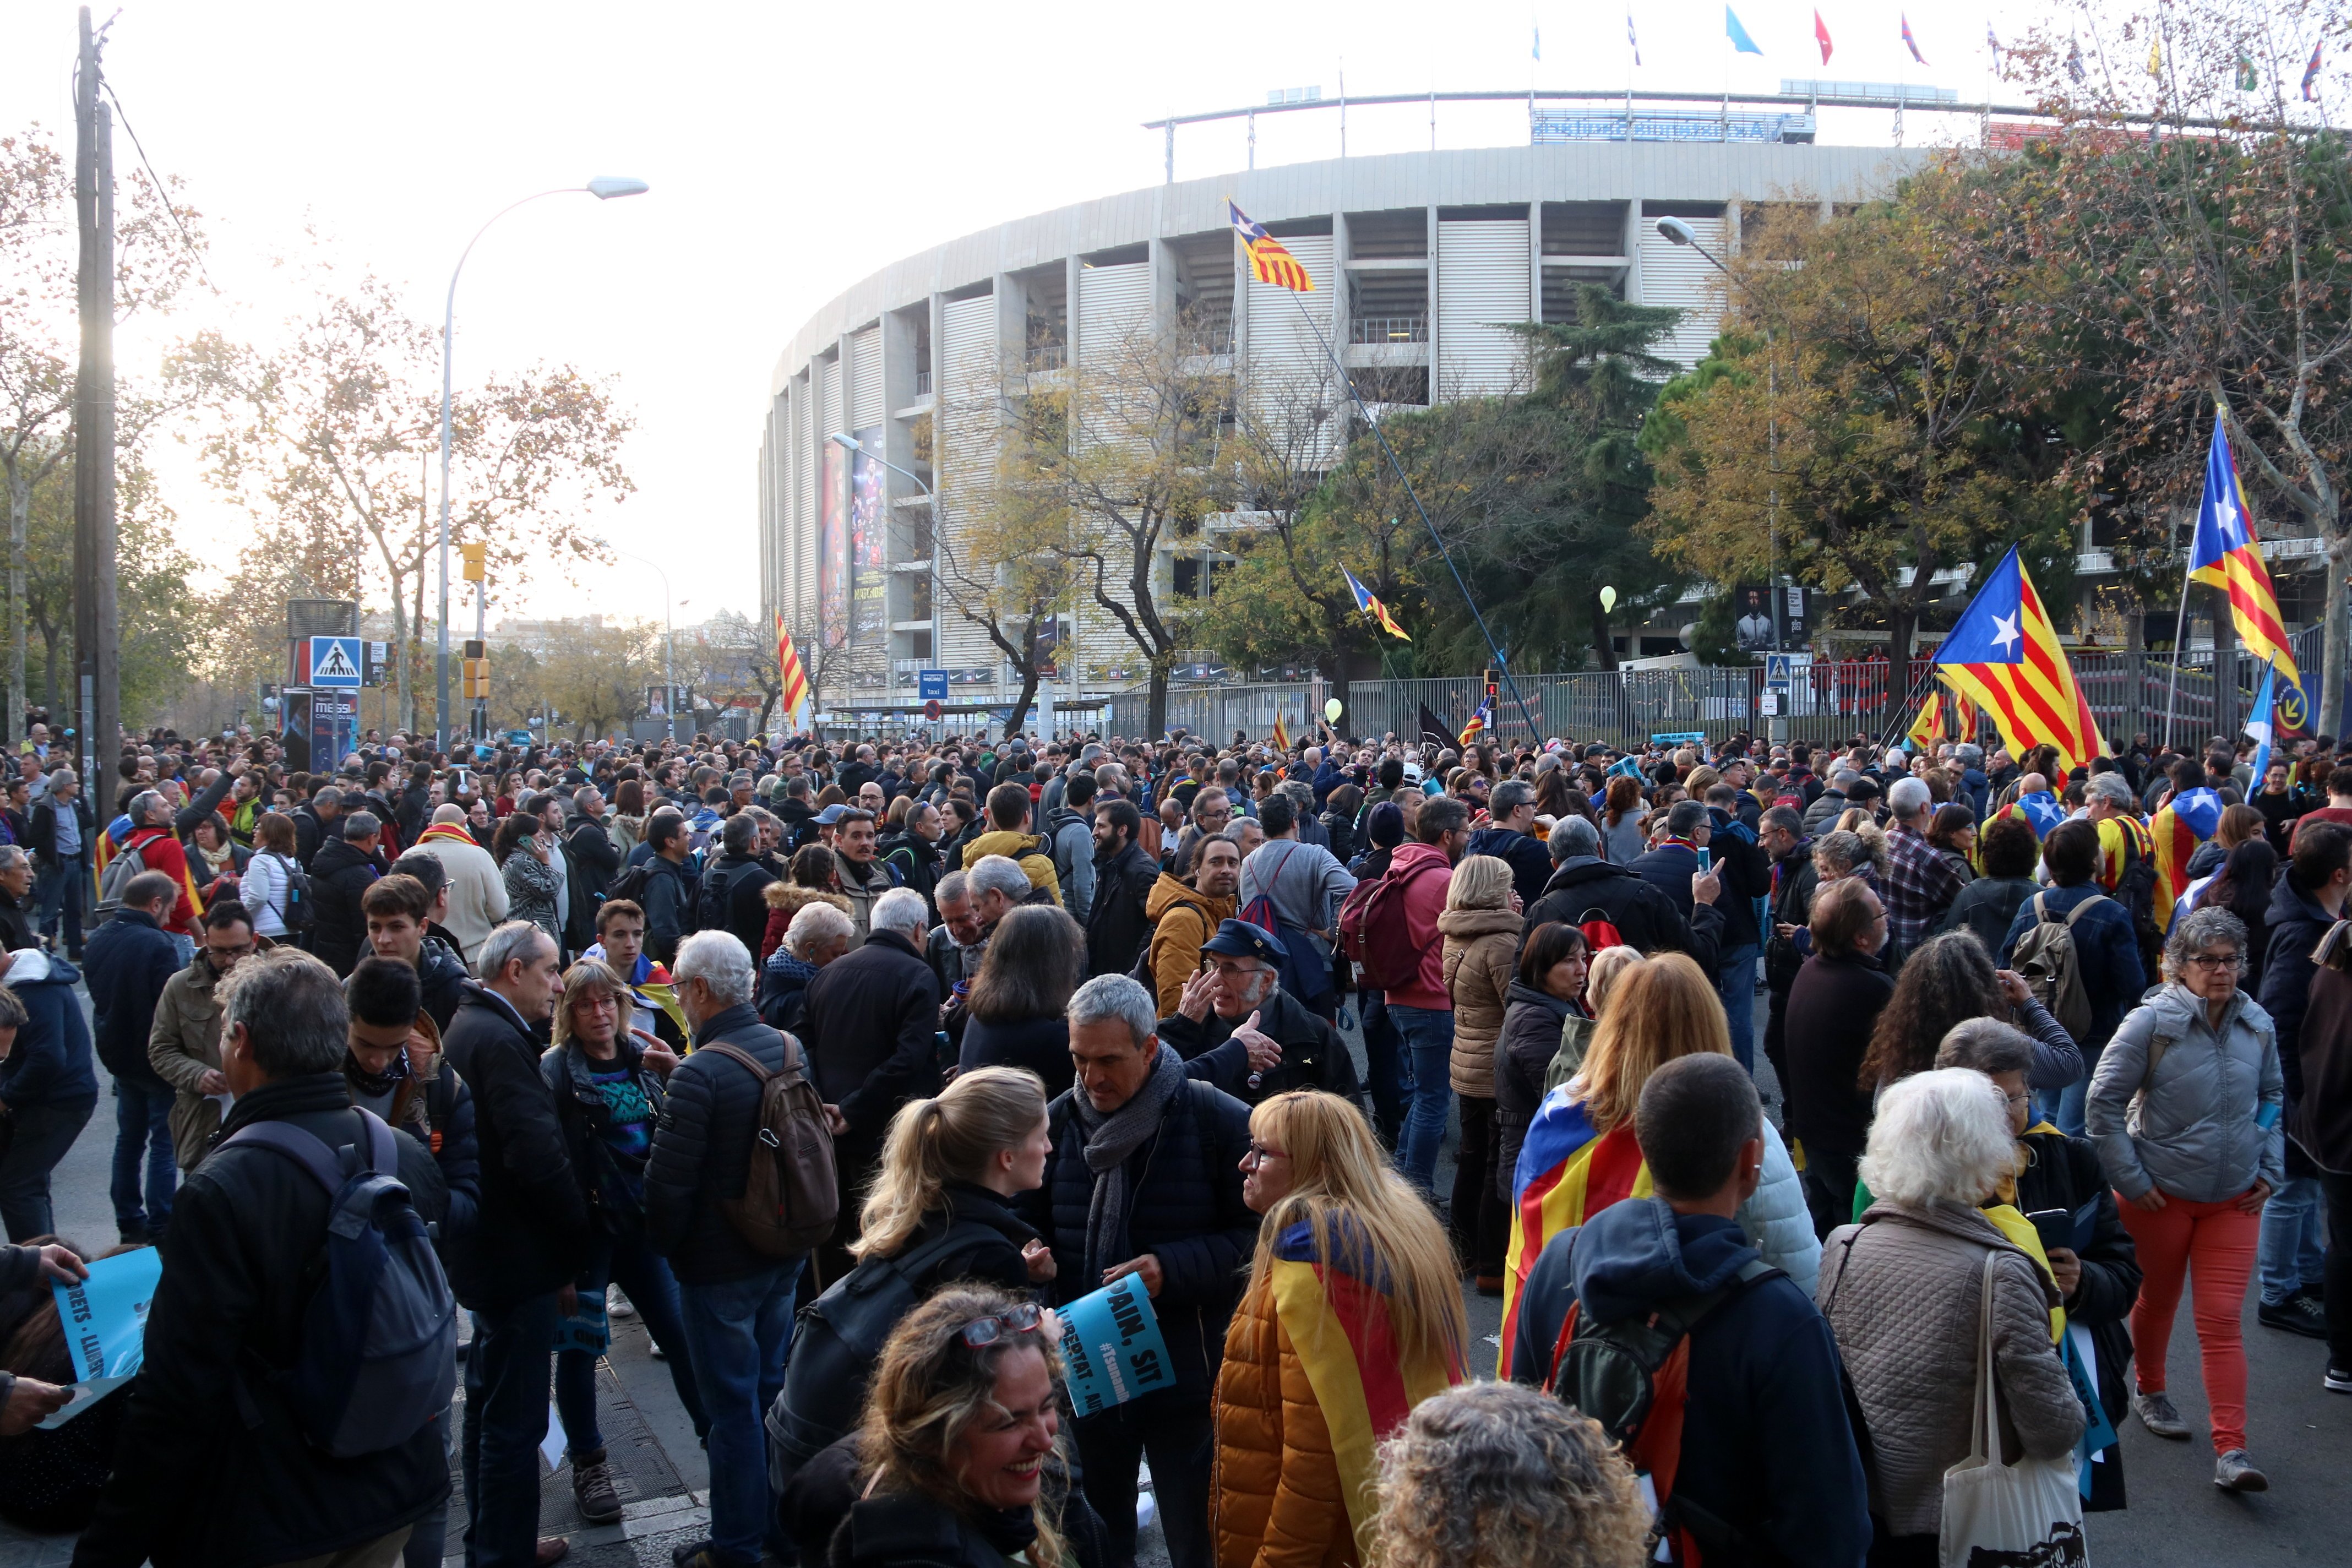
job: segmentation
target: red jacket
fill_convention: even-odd
[[[1422,955],[1420,971],[1412,985],[1391,988],[1385,995],[1389,1004],[1436,1010],[1452,1010],[1452,999],[1444,975],[1444,942],[1437,921],[1444,907],[1452,873],[1443,847],[1413,841],[1401,846],[1392,853],[1388,875],[1402,881],[1410,871],[1426,862],[1444,868],[1444,875],[1415,875],[1404,887],[1404,909],[1412,941]]]
[[[160,872],[172,878],[178,890],[174,904],[163,925],[165,931],[192,935],[203,910],[193,883],[183,846],[167,828],[148,826],[134,832],[124,847],[126,850],[138,849],[145,871]]]

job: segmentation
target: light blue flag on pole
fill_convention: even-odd
[[[2253,766],[2253,778],[2259,782],[2266,772],[2275,730],[2273,714],[2276,671],[2274,665],[2266,665],[2263,677],[2249,716],[2242,725],[2243,731],[2256,741],[2257,748]]]
[[[1737,52],[1759,55],[1764,53],[1748,34],[1732,8],[1726,5],[1726,31]]]

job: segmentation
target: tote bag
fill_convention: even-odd
[[[1992,1339],[1993,1297],[1999,1252],[1988,1252],[1982,1280],[1979,1353],[1970,1455],[1944,1472],[1939,1559],[1943,1568],[1989,1568],[2010,1564],[2053,1568],[2087,1564],[2081,1499],[2071,1454],[2045,1461],[2023,1456],[2014,1466],[2002,1464],[1995,1394]]]

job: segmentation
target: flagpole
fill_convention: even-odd
[[[1541,741],[1542,732],[1511,672],[1500,648],[1476,605],[1443,538],[1420,500],[1396,454],[1361,398],[1337,352],[1305,305],[1298,290],[1288,290],[1304,321],[1327,353],[1352,403],[1364,419],[1445,563],[1496,662],[1496,666],[1535,740]]]
[[[2188,651],[2185,645],[2185,627],[2189,589],[2192,584],[2195,566],[2195,539],[2193,523],[2191,546],[2188,553],[2189,572],[2184,577],[2180,604],[2176,621],[2176,635],[2168,688],[2168,700],[2164,730],[2164,746],[2170,750],[2173,743],[2173,727],[2179,669]],[[2217,649],[2215,674],[2218,682],[2219,672]]]

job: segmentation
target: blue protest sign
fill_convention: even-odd
[[[945,700],[949,695],[949,673],[945,668],[929,669],[919,669],[919,698],[922,700]]]
[[[610,1334],[605,1296],[603,1290],[579,1290],[574,1311],[559,1321],[553,1349],[557,1351],[577,1350],[596,1355],[603,1355],[610,1346]]]
[[[1149,1294],[1138,1276],[1129,1275],[1058,1310],[1065,1325],[1062,1348],[1069,1372],[1068,1387],[1076,1414],[1085,1417],[1173,1383],[1172,1368]]]
[[[161,1274],[161,1255],[153,1247],[89,1262],[88,1279],[72,1285],[54,1281],[52,1286],[77,1381],[124,1376],[138,1372],[142,1356],[145,1320]]]

